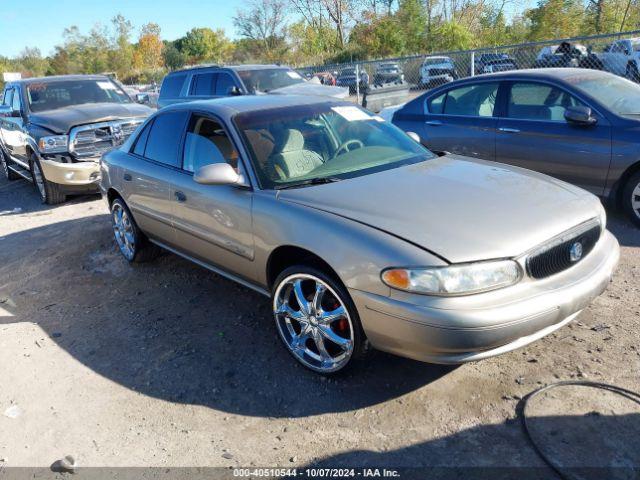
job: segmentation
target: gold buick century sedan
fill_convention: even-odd
[[[448,154],[437,156],[391,124],[351,103],[325,98],[271,95],[237,97],[177,104],[157,111],[119,148],[106,154],[101,161],[101,189],[110,209],[116,243],[128,262],[150,260],[161,247],[271,297],[276,328],[286,348],[304,366],[324,374],[342,371],[371,347],[422,361],[448,364],[474,361],[520,348],[566,325],[606,288],[619,258],[619,244],[606,227],[606,215],[598,197],[554,178],[515,167]]]

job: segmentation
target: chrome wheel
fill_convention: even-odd
[[[33,177],[43,202],[46,198],[46,193],[44,183],[44,178],[40,169],[38,162],[36,161],[32,162],[33,168]]]
[[[127,212],[120,203],[115,202],[112,207],[112,221],[115,239],[121,252],[129,261],[133,260],[135,253],[135,239],[134,228],[131,220]]]
[[[640,219],[640,183],[638,183],[632,192],[631,201],[631,207],[635,215]]]
[[[319,372],[326,373],[338,371],[348,363],[354,351],[354,327],[347,308],[336,292],[324,281],[312,275],[299,273],[287,277],[280,282],[274,295],[273,310],[279,334],[296,359],[309,368]]]

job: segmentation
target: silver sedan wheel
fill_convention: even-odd
[[[346,306],[335,291],[327,283],[312,275],[300,273],[285,278],[278,286],[274,296],[273,306],[274,314],[279,334],[296,359],[309,368],[318,372],[327,373],[338,371],[348,363],[354,351],[354,328]]]
[[[44,183],[44,178],[41,171],[38,163],[35,160],[32,165],[33,165],[33,174],[35,182],[43,202],[46,198],[46,193]]]
[[[639,218],[640,218],[640,184],[636,185],[632,193],[631,203],[632,209],[635,215]]]
[[[115,239],[121,252],[129,261],[133,260],[135,253],[135,237],[132,223],[125,209],[118,203],[114,203],[112,207],[112,221]]]

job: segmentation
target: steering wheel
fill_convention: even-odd
[[[341,144],[339,148],[336,151],[334,158],[341,154],[341,153],[344,149],[344,153],[346,153],[359,148],[363,148],[364,146],[363,142],[357,139],[350,139]],[[350,144],[356,146],[353,148],[349,148]]]

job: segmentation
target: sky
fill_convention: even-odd
[[[51,53],[55,45],[62,43],[62,32],[67,27],[76,25],[84,35],[98,22],[110,26],[110,21],[116,14],[120,13],[133,23],[135,29],[131,39],[136,40],[140,26],[151,21],[161,26],[163,39],[173,40],[182,36],[191,28],[198,27],[223,28],[230,39],[236,37],[232,22],[238,6],[242,7],[247,2],[239,0],[83,0],[0,0],[0,56],[15,57],[26,47],[38,47],[44,56]]]

